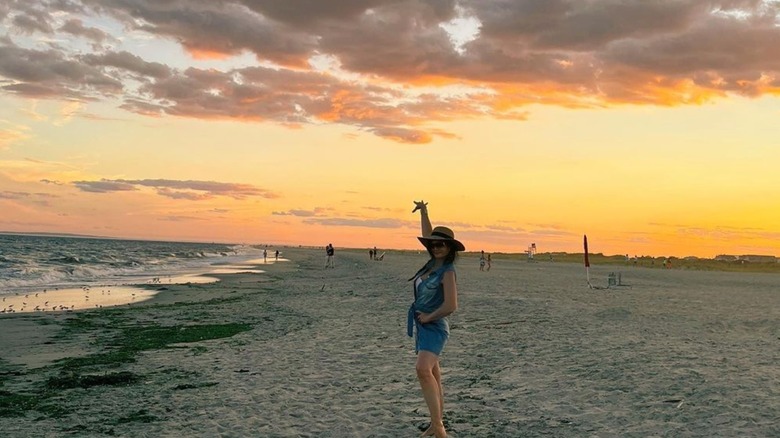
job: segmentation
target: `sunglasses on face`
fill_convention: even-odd
[[[445,248],[447,247],[447,244],[445,242],[441,241],[433,241],[429,243],[429,247],[430,249]]]

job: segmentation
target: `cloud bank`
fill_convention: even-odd
[[[418,144],[453,135],[437,127],[435,123],[482,117],[522,120],[529,115],[524,107],[536,103],[573,107],[600,107],[623,104],[672,105],[696,104],[733,94],[753,97],[780,93],[780,2],[773,0],[335,0],[228,0],[217,2],[202,0],[160,2],[156,0],[11,0],[0,5],[0,91],[29,98],[69,99],[81,101],[116,100],[125,110],[146,115],[257,121],[295,126],[336,122],[396,142]],[[121,47],[120,40],[128,37],[108,30],[121,28],[129,34],[176,42],[191,56],[190,67],[172,66],[148,60]],[[215,68],[199,67],[204,60],[225,60],[249,53],[258,61],[255,66]]]

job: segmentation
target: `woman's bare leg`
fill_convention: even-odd
[[[431,424],[428,430],[425,431],[422,436],[434,436],[437,438],[442,438],[446,437],[446,432],[443,424],[441,406],[442,406],[441,395],[441,388],[440,383],[434,375],[434,369],[438,364],[438,356],[432,352],[424,351],[420,351],[417,358],[416,369],[419,382],[423,393],[424,399],[428,407],[431,419]]]
[[[437,357],[436,363],[433,369],[433,374],[438,384],[439,390],[439,403],[440,407],[441,419],[443,422],[444,408],[443,387],[442,383],[441,374],[441,370],[439,362]]]

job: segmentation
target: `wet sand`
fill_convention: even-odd
[[[95,367],[93,374],[126,371],[142,377],[131,384],[65,389],[45,402],[64,408],[55,415],[40,406],[2,421],[10,436],[116,436],[414,437],[428,416],[415,378],[413,343],[405,334],[405,313],[412,293],[406,278],[425,262],[425,255],[388,251],[382,263],[368,260],[367,251],[337,251],[336,269],[325,269],[322,251],[297,249],[284,251],[290,262],[262,266],[263,274],[224,274],[219,283],[147,286],[157,295],[142,303],[117,308],[54,314],[0,315],[1,390],[14,394],[33,394],[57,368],[42,368],[58,358],[87,355],[107,346],[99,342],[103,333],[85,326],[77,335],[61,337],[68,319],[87,314],[86,321],[103,318],[135,327],[238,323],[251,325],[251,329],[233,336],[144,351],[118,369]],[[491,272],[479,272],[477,255],[466,255],[458,263],[460,309],[451,319],[452,335],[442,357],[446,420],[451,437],[780,437],[780,275],[591,266],[591,281],[605,287],[608,273],[619,270],[627,287],[588,290],[583,266],[567,263],[508,261],[495,256]]]
[[[0,305],[0,313],[58,312],[63,311],[108,307],[140,302],[152,298],[156,292],[138,287],[118,286],[104,286],[102,287],[89,287],[58,289],[45,289],[41,291],[15,295],[3,296]]]
[[[119,284],[96,285],[65,288],[50,288],[21,293],[0,295],[0,314],[68,311],[136,304],[153,297],[157,292],[142,287],[151,285],[158,289],[166,285],[178,285],[201,284],[219,282],[219,275],[244,273],[261,274],[265,272],[257,267],[287,260],[282,258],[278,260],[253,259],[237,265],[216,265],[200,274],[187,274],[156,277],[141,277],[135,282]]]

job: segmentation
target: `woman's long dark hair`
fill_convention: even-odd
[[[418,277],[421,273],[432,266],[435,258],[430,248],[426,244],[426,248],[430,256],[429,261],[413,276],[409,278],[409,281],[413,280]],[[454,264],[454,263],[458,257],[458,251],[453,248],[447,240],[445,243],[450,250],[447,256],[445,257],[444,264]]]

